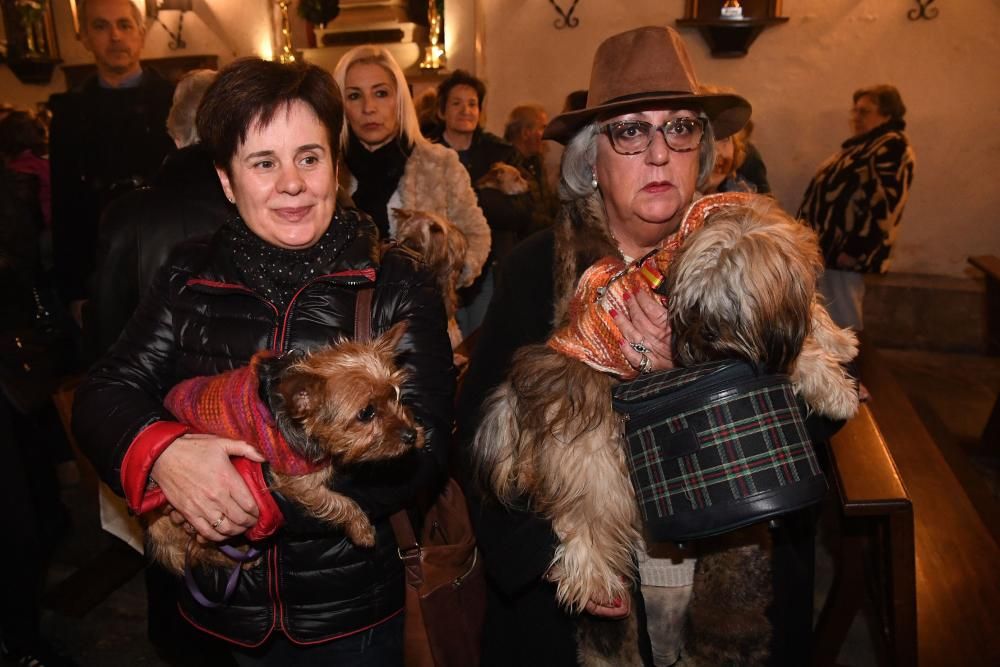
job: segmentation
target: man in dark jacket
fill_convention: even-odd
[[[151,70],[143,70],[139,61],[145,34],[142,18],[136,6],[128,0],[87,0],[78,3],[81,41],[95,57],[98,73],[73,91],[52,95],[49,103],[53,113],[50,143],[52,178],[53,238],[57,285],[78,323],[82,322],[82,303],[89,297],[87,285],[95,266],[99,216],[104,207],[117,196],[146,184],[174,145],[164,129],[174,87]]]

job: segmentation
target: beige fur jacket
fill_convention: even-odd
[[[465,234],[468,246],[465,264],[458,282],[458,287],[469,286],[482,271],[491,248],[491,234],[485,218],[480,208],[467,171],[460,161],[456,152],[444,146],[418,140],[415,144],[397,188],[387,204],[391,235],[395,235],[397,222],[393,209],[407,209],[431,212],[444,218]],[[348,191],[353,194],[357,187],[357,181],[351,177]]]

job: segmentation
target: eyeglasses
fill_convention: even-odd
[[[616,121],[605,125],[600,128],[608,137],[615,152],[624,155],[635,155],[643,152],[650,146],[657,131],[661,131],[669,149],[675,152],[691,152],[699,146],[704,135],[704,120],[690,117],[679,117],[668,121],[661,126],[657,126],[645,121],[636,120]]]

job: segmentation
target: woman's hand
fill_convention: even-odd
[[[626,358],[632,366],[643,373],[674,368],[672,353],[671,334],[668,311],[649,290],[643,289],[625,296],[627,313],[611,311],[612,318],[623,337],[622,348]],[[649,360],[644,363],[643,358]]]
[[[584,612],[596,616],[609,619],[620,619],[629,615],[631,602],[629,594],[627,593],[612,600],[592,598],[588,600],[584,608]],[[553,565],[543,574],[543,579],[552,583],[558,584],[562,572],[559,566]],[[625,578],[621,579],[625,584]]]
[[[614,600],[609,603],[597,601],[593,599],[589,600],[585,607],[585,612],[598,617],[610,619],[620,619],[628,616],[630,612],[630,598],[627,594]]]
[[[256,503],[243,480],[229,460],[230,456],[241,456],[262,463],[266,460],[255,448],[245,442],[201,434],[188,434],[179,438],[166,448],[153,465],[151,477],[159,485],[172,509],[170,518],[177,524],[181,516],[203,540],[219,542],[242,533],[255,524],[259,513]]]

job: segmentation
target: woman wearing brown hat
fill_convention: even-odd
[[[671,28],[645,27],[613,36],[601,44],[595,56],[586,108],[553,118],[544,135],[566,145],[560,180],[561,211],[555,225],[526,240],[514,250],[500,270],[497,288],[459,398],[460,436],[468,443],[476,432],[483,404],[490,391],[505,379],[515,353],[524,346],[544,342],[570,319],[566,309],[581,274],[597,260],[610,256],[636,260],[669,241],[713,168],[715,140],[736,133],[750,117],[750,104],[732,94],[698,94],[695,74],[680,37]],[[487,494],[472,494],[472,512],[491,583],[482,655],[484,665],[565,665],[590,664],[577,639],[582,624],[595,617],[606,619],[606,629],[632,614],[638,632],[622,632],[609,651],[615,657],[600,664],[654,664],[646,631],[645,609],[637,593],[630,599],[592,599],[582,614],[570,614],[557,605],[556,586],[545,577],[560,542],[545,516],[506,507]],[[637,373],[672,367],[667,311],[650,292],[638,292],[630,301],[626,312],[612,314],[626,342],[621,349]],[[811,598],[811,581],[804,584]]]

